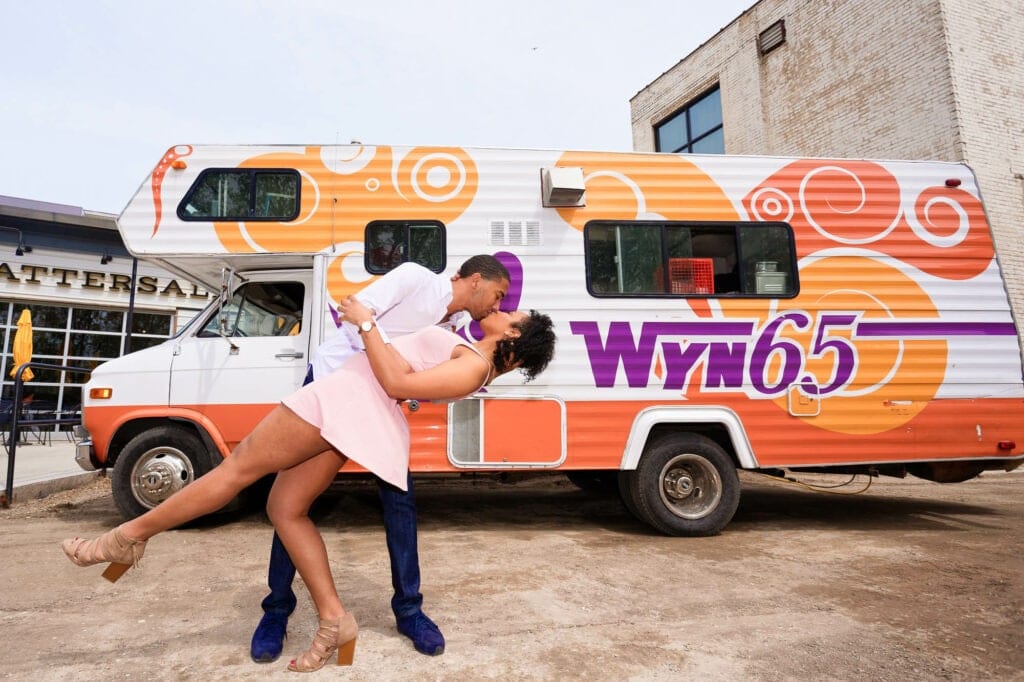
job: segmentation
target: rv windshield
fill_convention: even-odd
[[[208,313],[200,336],[254,337],[259,336],[285,336],[297,334],[301,329],[302,309],[305,286],[299,282],[285,281],[281,282],[251,282],[244,284],[236,290],[230,300],[222,308],[214,305]],[[225,328],[221,329],[221,320],[225,322]]]

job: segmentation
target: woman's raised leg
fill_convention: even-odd
[[[319,429],[303,420],[288,408],[279,405],[266,416],[220,465],[181,490],[147,513],[122,525],[122,532],[128,537],[139,540],[147,540],[156,534],[222,508],[244,489],[264,476],[293,466],[322,452],[330,447],[319,434]]]
[[[246,487],[265,475],[293,466],[330,448],[320,435],[318,429],[301,419],[285,406],[278,406],[268,414],[219,466],[176,493],[152,510],[112,530],[93,542],[77,538],[64,541],[63,548],[70,560],[81,566],[110,561],[112,566],[104,576],[115,581],[129,566],[137,563],[145,548],[145,542],[154,535],[221,508]]]

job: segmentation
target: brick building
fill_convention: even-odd
[[[631,98],[633,145],[637,151],[676,151],[814,157],[846,157],[966,161],[975,171],[987,209],[1018,327],[1024,326],[1024,38],[1024,8],[1019,1],[983,0],[761,0]]]

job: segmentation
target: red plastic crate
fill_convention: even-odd
[[[677,294],[711,294],[715,293],[713,262],[712,258],[669,258],[669,267],[670,292]]]

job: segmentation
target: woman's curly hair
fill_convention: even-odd
[[[503,372],[518,364],[518,369],[525,375],[526,381],[531,381],[546,368],[553,356],[556,339],[551,318],[547,315],[531,309],[527,318],[512,325],[521,332],[518,338],[501,340],[497,344],[494,355],[494,363],[499,372]]]

